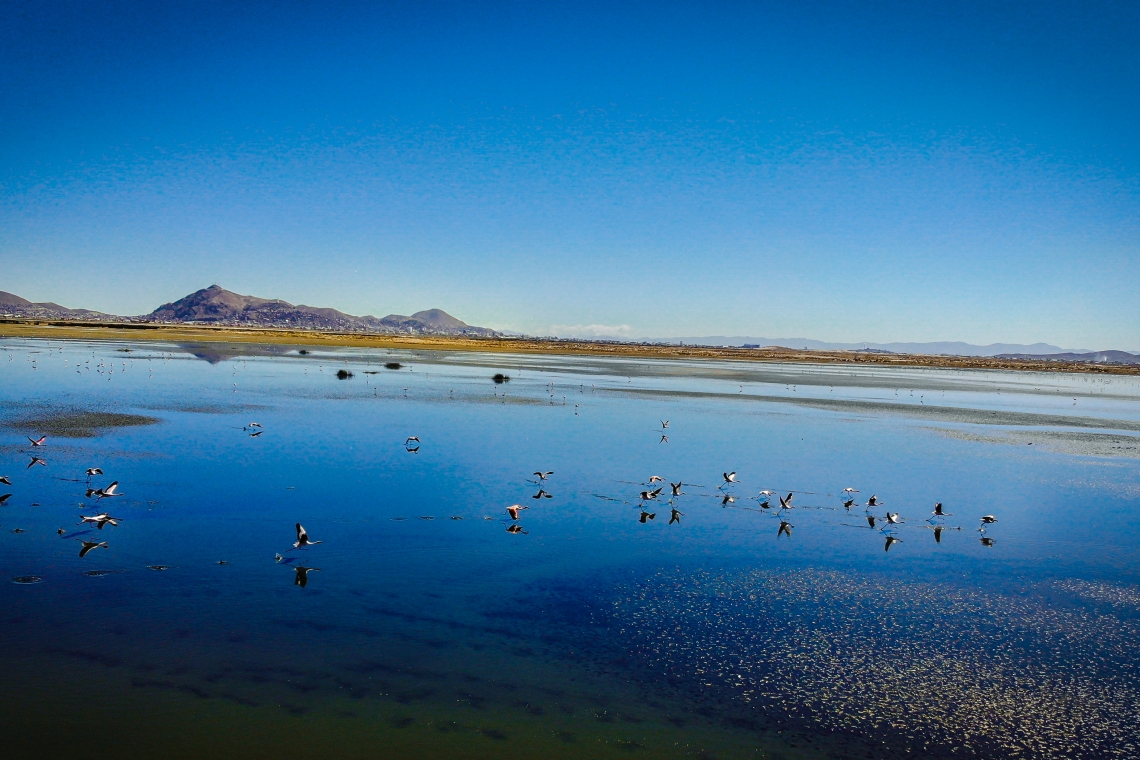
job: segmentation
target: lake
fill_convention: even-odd
[[[8,339],[0,347],[0,485],[0,637],[5,655],[3,724],[8,757],[179,757],[496,758],[1137,757],[1140,748],[1140,378],[1116,376],[346,349],[218,344],[184,345]],[[320,544],[295,549],[297,522]],[[118,523],[81,522],[102,513]]]

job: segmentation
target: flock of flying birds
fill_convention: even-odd
[[[794,526],[790,521],[791,514],[799,505],[795,504],[796,490],[783,495],[771,489],[762,489],[755,497],[740,497],[734,491],[740,482],[736,471],[722,473],[722,482],[713,493],[726,508],[745,498],[759,502],[757,510],[774,515],[779,521],[777,537],[791,537]],[[666,483],[671,490],[666,502],[670,511],[669,525],[679,524],[684,514],[678,508],[678,499],[685,495],[683,487],[705,488],[697,485],[670,481],[653,474],[646,482],[635,484],[642,487],[637,504],[639,511],[638,521],[644,525],[657,518],[652,505],[660,502]],[[849,513],[853,507],[864,507],[867,529],[880,531],[885,537],[885,552],[901,540],[895,531],[907,521],[897,512],[886,511],[881,515],[875,514],[875,510],[886,505],[874,494],[863,504],[856,504],[858,489],[848,487],[842,490],[841,505]],[[85,469],[86,482],[85,497],[97,501],[122,496],[117,480],[103,487],[91,487],[92,479],[105,475],[100,467]],[[944,519],[952,516],[939,501],[925,521],[939,544],[944,530],[961,530],[960,526],[948,527]],[[101,531],[107,526],[117,527],[123,519],[104,511],[80,516],[79,526],[87,526]],[[287,564],[295,570],[294,584],[303,587],[307,584],[308,573],[321,570],[298,563],[295,558],[278,553],[274,556],[278,563]],[[510,520],[506,530],[513,534],[526,534],[520,514],[530,508],[522,504],[511,504],[504,509]],[[305,528],[299,522],[295,524],[296,541],[286,553],[306,549],[324,542],[311,539]],[[531,498],[539,501],[553,497],[543,486],[554,471],[538,470],[533,473],[538,490]],[[982,545],[993,546],[995,540],[986,535],[986,528],[998,521],[992,514],[980,517],[978,529]],[[91,551],[109,546],[106,541],[74,537],[82,544],[78,555],[83,558]],[[408,436],[403,444],[407,453],[418,454],[421,444],[419,436]],[[255,421],[239,428],[255,438],[262,434],[263,426]],[[36,439],[28,437],[33,452],[47,446],[47,436]],[[32,452],[27,468],[48,465],[45,459]],[[15,580],[20,583],[33,583],[41,580],[35,576],[24,576]],[[599,498],[622,503],[630,503],[616,498],[595,494]],[[0,476],[0,485],[12,485],[9,476]],[[4,505],[12,495],[0,493],[0,505]],[[167,570],[167,565],[149,565],[151,570]],[[662,431],[669,429],[670,420],[661,420]],[[67,530],[61,526],[56,534],[67,538]],[[668,436],[662,432],[660,442],[668,443]],[[24,533],[24,529],[16,528],[13,533]],[[773,496],[777,499],[778,507],[772,503]],[[218,560],[219,565],[229,564],[224,560]]]

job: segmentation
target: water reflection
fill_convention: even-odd
[[[41,434],[20,425],[52,420],[42,467],[21,468],[0,499],[5,525],[0,568],[10,579],[0,642],[23,655],[0,684],[10,691],[37,694],[35,704],[64,734],[75,698],[107,720],[117,711],[139,716],[138,743],[188,730],[181,716],[202,709],[233,730],[221,755],[250,749],[246,735],[282,721],[367,724],[368,731],[335,730],[341,755],[359,754],[365,744],[404,747],[403,756],[455,756],[471,741],[487,742],[495,756],[756,755],[757,751],[814,756],[1127,756],[1138,740],[1128,712],[1137,701],[1136,616],[1140,482],[1134,466],[1140,387],[1039,376],[693,364],[524,357],[352,351],[230,356],[209,364],[163,347],[8,342],[8,352],[39,350],[36,363],[2,362],[0,452],[15,472]],[[100,672],[99,690],[63,686],[76,666]],[[52,735],[23,727],[18,707],[2,721],[43,745]],[[1088,506],[1074,523],[1070,504],[1079,496]],[[88,529],[70,534],[57,526],[78,520]]]

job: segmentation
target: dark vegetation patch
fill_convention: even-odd
[[[3,423],[5,427],[51,436],[70,438],[87,438],[99,436],[114,428],[142,426],[159,423],[159,418],[144,415],[86,410],[58,410],[10,420]]]

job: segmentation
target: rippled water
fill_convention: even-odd
[[[0,343],[0,472],[13,482],[0,491],[0,585],[7,748],[20,758],[80,752],[98,757],[257,757],[302,752],[318,757],[1133,757],[1140,753],[1140,548],[1140,382],[1080,375],[376,351],[7,340]],[[791,510],[762,506],[761,490],[794,494]],[[298,521],[320,545],[291,552]],[[667,479],[657,500],[639,499],[654,474]],[[99,529],[78,519],[101,511],[121,520]],[[121,497],[86,494],[118,480]],[[527,505],[516,524],[504,511],[511,503]],[[928,522],[935,501],[952,516]],[[883,532],[888,510],[904,522]],[[684,484],[670,504],[668,481]]]

